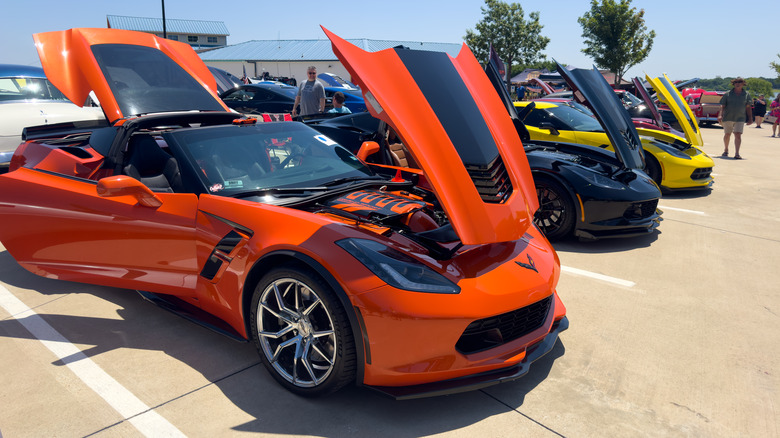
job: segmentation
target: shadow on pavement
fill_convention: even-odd
[[[560,338],[552,351],[531,365],[529,372],[522,379],[498,385],[507,396],[495,396],[491,388],[441,397],[404,401],[396,401],[366,388],[351,386],[327,397],[310,399],[292,394],[276,383],[261,364],[254,346],[250,343],[240,343],[191,323],[144,300],[135,291],[47,279],[28,272],[16,263],[6,250],[0,253],[0,282],[48,297],[47,312],[56,307],[56,300],[67,295],[87,294],[114,304],[118,318],[80,316],[39,312],[39,316],[71,343],[90,346],[81,352],[89,358],[119,349],[160,351],[199,373],[211,384],[189,382],[183,377],[176,377],[176,367],[168,361],[156,361],[138,371],[140,378],[170,378],[161,391],[168,400],[155,408],[174,403],[188,405],[213,395],[199,390],[213,385],[219,389],[228,401],[254,419],[232,427],[227,421],[225,427],[238,431],[285,435],[407,437],[440,434],[460,429],[512,410],[521,405],[525,396],[547,377],[556,359],[565,353]],[[0,337],[35,339],[20,322],[35,315],[0,321]],[[206,420],[215,413],[206,406],[190,407],[194,412],[207,412]],[[76,355],[51,363],[60,367],[81,357]],[[229,417],[242,418],[238,413]]]
[[[592,241],[579,241],[575,239],[569,239],[560,241],[553,243],[554,249],[559,252],[586,253],[607,253],[629,251],[637,248],[648,247],[656,241],[661,233],[660,228],[646,235],[633,237],[621,238],[611,238]]]
[[[664,199],[690,199],[707,197],[712,193],[713,189],[710,187],[703,189],[682,190],[670,191],[666,191],[663,195],[661,203]],[[658,207],[662,209],[663,211],[663,207]]]

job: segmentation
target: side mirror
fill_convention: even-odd
[[[139,181],[131,177],[124,175],[117,175],[99,179],[97,186],[97,194],[101,197],[132,196],[143,206],[154,208],[159,208],[162,204],[161,199],[145,185]]]
[[[374,141],[364,141],[361,146],[357,153],[357,158],[364,162],[366,162],[367,157],[376,153],[379,152],[380,148],[379,144]]]
[[[560,134],[558,130],[554,127],[552,123],[548,122],[541,122],[539,126],[539,128],[544,129],[548,129],[552,135],[558,135]]]

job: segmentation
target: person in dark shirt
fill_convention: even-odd
[[[766,113],[766,109],[767,105],[763,94],[760,94],[757,99],[754,99],[753,106],[753,113],[754,119],[756,123],[756,128],[761,128],[761,124],[763,120]]]

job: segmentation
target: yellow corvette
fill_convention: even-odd
[[[667,191],[685,189],[708,188],[714,181],[711,175],[714,162],[709,156],[695,145],[701,145],[701,136],[697,129],[692,142],[686,129],[686,139],[666,132],[643,129],[638,129],[641,138],[646,164],[645,171],[661,188]],[[595,146],[615,152],[600,124],[591,113],[576,104],[572,104],[563,99],[549,100],[542,99],[530,102],[514,102],[519,114],[530,134],[532,140],[562,142]],[[676,104],[676,100],[670,97],[669,102],[671,107]],[[610,105],[612,102],[599,102],[603,105]],[[681,115],[684,109],[679,109]]]

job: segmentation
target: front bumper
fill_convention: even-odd
[[[471,391],[519,379],[528,373],[531,364],[551,351],[554,347],[560,333],[569,327],[568,317],[563,317],[562,319],[554,323],[548,335],[541,341],[529,347],[523,360],[514,366],[449,380],[402,387],[378,386],[368,386],[368,387],[398,400],[432,397],[457,393]]]
[[[584,213],[582,217],[578,219],[574,234],[581,239],[590,240],[631,237],[646,235],[654,232],[660,224],[662,211],[657,208],[658,198],[630,201],[592,199],[586,200],[583,205]]]
[[[662,219],[660,215],[656,215],[655,217],[647,221],[640,226],[630,226],[608,227],[597,229],[575,229],[575,236],[584,240],[596,240],[610,238],[625,238],[643,236],[653,233],[658,227]]]

